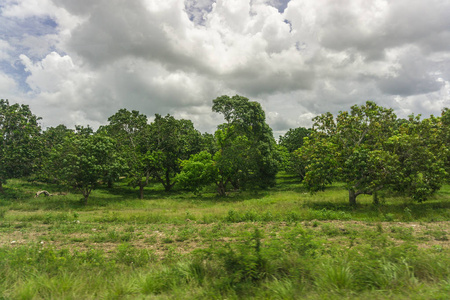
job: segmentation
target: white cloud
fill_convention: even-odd
[[[54,93],[67,89],[67,85],[74,81],[73,80],[72,76],[76,68],[73,63],[71,58],[68,56],[60,56],[57,52],[52,52],[45,57],[41,62],[34,63],[25,55],[20,56],[22,62],[25,66],[25,70],[31,74],[27,79],[27,82],[31,89],[37,93],[43,92]]]
[[[12,94],[13,96],[16,91],[17,93],[17,85],[14,80],[5,74],[4,73],[0,73],[0,87],[1,99],[6,99],[11,98]]]
[[[449,104],[450,56],[450,3],[438,0],[422,1],[352,0],[341,2],[330,0],[251,0],[170,0],[166,1],[148,0],[131,1],[119,0],[80,1],[62,0],[7,0],[1,13],[12,30],[11,20],[42,20],[39,34],[21,32],[0,41],[0,59],[15,61],[19,59],[27,69],[26,80],[32,91],[26,96],[17,91],[17,98],[26,99],[49,124],[101,124],[120,108],[136,109],[148,115],[169,113],[191,119],[203,130],[213,131],[221,118],[211,112],[211,100],[223,94],[240,94],[261,102],[266,110],[268,120],[278,135],[292,126],[309,126],[312,116],[328,111],[335,113],[370,99],[395,109],[400,115],[410,112],[439,114],[440,109]],[[3,75],[4,86],[16,84],[14,76]],[[46,27],[46,19],[56,21],[56,27]]]

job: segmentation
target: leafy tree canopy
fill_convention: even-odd
[[[163,185],[167,192],[176,184],[176,176],[181,170],[180,161],[189,159],[190,155],[200,152],[202,144],[202,136],[200,132],[195,129],[193,123],[189,120],[178,120],[170,115],[163,117],[157,114],[154,121],[150,125],[150,129],[149,150],[146,155],[146,161],[149,167],[151,176]]]
[[[284,146],[289,152],[293,152],[302,146],[304,141],[304,138],[309,136],[311,132],[311,129],[308,129],[303,127],[300,127],[292,129],[292,128],[287,131],[285,135],[279,137],[279,145]]]
[[[210,153],[214,172],[204,170],[201,172],[212,175],[211,181],[215,182],[220,195],[226,195],[227,185],[231,184],[234,188],[256,187],[265,188],[275,183],[275,178],[278,168],[276,145],[271,129],[265,121],[265,113],[259,103],[250,101],[244,97],[237,95],[232,97],[222,96],[213,100],[212,111],[220,113],[224,116],[226,123],[219,125],[214,135],[216,146],[208,149],[214,149],[216,153]],[[186,186],[186,178],[194,178],[194,173],[198,173],[201,166],[211,168],[210,164],[204,163],[206,155],[204,152],[201,157],[192,156],[189,162],[183,162],[184,170],[180,177]],[[199,163],[200,159],[203,163]]]
[[[445,144],[442,139],[442,133],[447,130],[442,127],[442,123],[440,119],[432,116],[428,119],[420,120],[420,116],[415,117],[411,116],[407,122],[403,122],[397,132],[388,141],[388,149],[396,155],[398,167],[392,182],[393,189],[402,193],[420,202],[425,200],[442,186],[447,174],[445,167],[447,149]]]
[[[115,140],[115,149],[124,161],[126,166],[125,170],[130,182],[133,187],[139,187],[139,193],[141,200],[144,196],[144,188],[148,183],[150,172],[150,168],[146,161],[146,155],[150,148],[149,142],[150,136],[150,132],[147,117],[135,110],[131,111],[125,109],[121,109],[116,113],[108,118],[109,124],[98,130],[103,131]]]
[[[349,201],[351,205],[355,205],[357,196],[361,194],[372,194],[381,189],[390,181],[392,174],[396,172],[395,155],[387,151],[385,145],[388,139],[392,135],[396,117],[392,109],[387,109],[379,106],[369,100],[365,105],[357,106],[352,106],[350,112],[341,111],[335,119],[332,114],[328,113],[314,118],[313,132],[310,139],[306,139],[306,142],[300,154],[307,163],[305,181],[306,186],[312,191],[322,190],[328,184],[335,180],[343,181],[349,192]]]
[[[1,99],[0,102],[0,191],[3,191],[2,185],[7,179],[30,175],[34,168],[40,153],[41,147],[39,138],[41,129],[38,123],[39,118],[32,114],[28,105],[9,104],[9,101]]]
[[[55,176],[61,184],[77,189],[83,194],[83,203],[87,204],[88,198],[92,190],[96,188],[100,180],[113,170],[119,170],[123,167],[122,162],[115,151],[113,139],[101,133],[93,133],[89,134],[89,129],[78,126],[77,131],[66,136],[63,143],[55,147],[51,153],[50,168]]]

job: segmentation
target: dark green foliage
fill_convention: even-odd
[[[188,120],[178,120],[169,115],[163,117],[157,114],[154,121],[149,126],[150,137],[149,144],[149,150],[146,155],[146,163],[149,167],[150,175],[163,185],[166,191],[170,191],[176,182],[175,178],[181,170],[180,161],[189,159],[190,155],[200,152],[202,145],[202,136],[194,127],[192,122]]]
[[[41,140],[39,138],[41,129],[38,123],[39,118],[32,114],[28,106],[24,105],[14,104],[10,105],[8,100],[1,99],[0,102],[0,192],[3,191],[2,186],[8,178],[17,178],[30,175],[37,166],[42,150]]]
[[[442,157],[445,165],[445,169],[447,174],[447,182],[450,182],[449,177],[450,179],[450,109],[448,108],[444,108],[442,112],[440,120],[442,122],[440,123],[441,129],[439,133],[439,137],[442,142],[444,147],[445,147],[445,151],[442,153]]]
[[[223,249],[217,250],[217,255],[225,270],[227,275],[226,279],[231,286],[245,282],[253,282],[262,280],[268,276],[268,257],[264,257],[261,248],[261,241],[262,237],[261,232],[257,229],[255,229],[251,238],[243,243],[237,245],[237,249],[233,249],[229,244]]]
[[[209,180],[216,183],[218,194],[223,195],[227,193],[228,185],[232,185],[234,189],[247,188],[266,188],[275,185],[275,176],[278,170],[278,160],[276,146],[270,127],[265,122],[265,114],[259,103],[250,101],[246,98],[237,95],[232,97],[222,96],[213,100],[213,111],[223,114],[227,123],[220,125],[215,134],[216,147],[210,147],[208,151],[217,149],[212,156],[212,163],[202,165],[210,170],[212,164],[214,171],[201,171],[214,177]],[[189,167],[185,169],[181,177],[185,181],[184,186],[188,185],[185,180],[191,178],[195,178],[194,174],[186,174],[194,171],[199,173],[199,156],[191,157],[192,162],[185,162],[184,165]]]
[[[288,130],[284,136],[280,136],[279,141],[279,145],[283,146],[284,147],[291,153],[300,148],[303,144],[304,138],[309,136],[311,133],[311,129],[307,129],[303,127],[297,127],[299,128],[292,129],[292,128]]]
[[[237,95],[232,97],[222,96],[213,100],[213,111],[223,115],[226,123],[219,125],[215,134],[200,134],[189,120],[178,120],[169,115],[163,117],[158,114],[150,125],[146,116],[136,111],[120,110],[108,119],[109,124],[100,128],[96,135],[112,137],[113,149],[108,150],[115,163],[102,169],[100,181],[108,184],[109,189],[122,175],[134,187],[139,186],[141,199],[145,188],[152,179],[162,184],[165,191],[169,191],[179,181],[183,188],[199,193],[208,185],[215,184],[220,195],[226,195],[230,190],[261,189],[273,186],[278,169],[297,175],[311,192],[324,190],[326,186],[336,181],[343,182],[348,190],[350,204],[355,205],[358,195],[366,194],[374,196],[374,203],[378,203],[378,193],[382,190],[400,193],[418,201],[426,200],[441,187],[450,172],[450,136],[448,128],[450,124],[450,114],[448,109],[444,109],[441,117],[397,119],[392,109],[383,108],[370,101],[361,106],[353,105],[350,111],[341,111],[336,118],[329,113],[316,117],[313,130],[302,128],[291,129],[281,138],[278,146],[273,139],[272,131],[265,121],[265,114],[260,104]],[[51,152],[64,146],[68,149],[80,146],[69,146],[67,140],[74,136],[74,131],[62,125],[48,129],[41,134],[37,117],[32,114],[26,105],[11,104],[6,100],[1,100],[0,128],[2,135],[2,146],[0,150],[0,190],[6,179],[34,175],[30,179],[52,182],[62,177],[62,168],[69,172],[64,161],[50,161],[56,157]],[[75,136],[87,138],[93,134],[92,128],[77,127]],[[85,197],[91,192],[85,189]]]
[[[206,151],[212,155],[218,151],[216,140],[214,135],[209,133],[203,133],[202,136],[200,149],[202,149],[202,151]]]
[[[367,101],[365,105],[359,106],[352,106],[350,112],[340,112],[336,119],[329,113],[320,116],[315,118],[314,129],[310,139],[305,139],[305,144],[297,153],[306,164],[305,185],[312,191],[323,190],[327,185],[336,180],[344,183],[349,192],[349,203],[354,206],[356,202],[356,197],[361,194],[374,195],[374,201],[377,202],[377,192],[383,189],[393,189],[409,196],[418,201],[424,200],[441,187],[443,180],[446,175],[443,157],[447,150],[439,139],[441,130],[439,120],[433,117],[422,121],[413,117],[408,121],[404,120],[399,122],[392,110],[377,106],[374,102]]]
[[[180,161],[188,159],[190,155],[200,151],[204,145],[206,148],[210,141],[208,137],[203,138],[201,134],[195,129],[191,121],[187,120],[178,120],[169,115],[163,117],[157,114],[154,121],[150,124],[147,123],[147,117],[141,114],[137,111],[129,111],[125,109],[121,109],[107,120],[111,123],[103,129],[117,141],[116,148],[125,160],[127,164],[127,173],[134,187],[139,186],[141,200],[143,197],[143,190],[152,178],[161,183],[166,191],[170,191],[176,182],[175,178],[181,169]]]
[[[278,164],[276,148],[276,144],[272,134],[272,131],[265,121],[265,114],[261,106],[258,102],[249,101],[247,98],[237,95],[232,97],[224,96],[219,97],[213,100],[213,111],[223,114],[227,123],[223,125],[223,135],[220,143],[220,150],[223,156],[235,156],[240,155],[243,159],[238,162],[240,165],[237,174],[242,174],[239,179],[230,179],[242,186],[247,185],[263,188],[271,186],[275,183],[275,176],[278,170]],[[237,149],[234,148],[234,143],[242,145]]]
[[[42,152],[40,163],[40,168],[35,176],[39,180],[47,182],[54,182],[56,179],[52,173],[52,168],[47,167],[53,162],[50,161],[52,149],[59,147],[64,143],[65,138],[74,132],[74,130],[69,129],[64,125],[59,125],[56,127],[51,127],[46,129],[42,134],[41,139],[43,147]]]
[[[97,187],[99,180],[112,173],[119,173],[123,166],[123,162],[114,150],[114,140],[111,138],[101,133],[93,134],[89,128],[78,127],[76,132],[66,136],[63,143],[52,149],[49,162],[48,168],[55,178],[62,184],[76,189],[81,192],[84,198],[82,203],[86,204],[91,191]]]
[[[432,116],[430,118],[422,120],[418,117],[411,116],[409,120],[401,125],[397,133],[389,139],[389,150],[397,155],[398,166],[392,184],[394,190],[398,191],[420,202],[425,200],[431,195],[441,188],[447,174],[445,168],[445,155],[448,150],[442,139],[441,131],[445,131],[441,124],[439,119]]]
[[[140,199],[144,196],[143,191],[148,182],[150,174],[150,168],[146,160],[149,149],[149,144],[150,134],[146,116],[136,111],[129,111],[125,109],[121,109],[115,114],[108,118],[109,124],[100,130],[104,131],[115,140],[115,150],[124,160],[126,167],[125,173],[128,177],[132,186],[139,187],[140,193]]]

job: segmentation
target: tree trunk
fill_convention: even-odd
[[[356,199],[357,195],[354,190],[349,190],[349,202],[350,206],[356,206]]]
[[[144,184],[141,182],[139,185],[140,195],[140,199],[143,199],[144,197]]]
[[[231,182],[231,183],[235,191],[239,190],[240,186],[239,180],[234,180],[232,181]]]
[[[89,195],[85,195],[84,198],[84,202],[82,203],[86,206],[88,202],[88,199]]]
[[[81,202],[85,205],[87,205],[88,201],[88,198],[92,190],[89,188],[85,188],[87,189],[83,189],[82,192],[82,193],[84,197]]]
[[[378,193],[376,192],[374,192],[373,195],[373,204],[375,205],[379,205]]]
[[[173,186],[175,184],[171,184],[170,179],[170,175],[169,171],[166,171],[165,178],[165,182],[163,182],[163,186],[164,186],[166,192],[169,192]]]
[[[218,193],[220,196],[224,196],[226,195],[226,191],[225,186],[226,184],[222,181],[221,181],[217,183],[217,189]]]
[[[81,199],[81,203],[86,206],[88,202],[88,200],[89,194],[87,194],[83,193],[83,198]]]

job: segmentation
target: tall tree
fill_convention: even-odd
[[[131,111],[124,109],[120,109],[117,113],[108,118],[109,124],[103,128],[108,134],[110,136],[114,138],[116,142],[116,150],[124,160],[127,167],[126,172],[131,181],[131,185],[134,187],[139,187],[139,195],[142,200],[144,196],[144,187],[148,184],[150,175],[150,167],[147,162],[147,152],[149,151],[150,147],[149,141],[151,137],[147,117],[135,110]]]
[[[351,112],[341,111],[335,119],[332,114],[328,113],[314,118],[313,133],[299,152],[307,162],[306,173],[304,183],[312,191],[323,189],[326,184],[338,180],[344,182],[349,194],[349,205],[356,205],[356,199],[358,195],[365,194],[371,195],[384,187],[391,182],[393,174],[397,172],[399,168],[396,155],[386,149],[386,143],[393,133],[397,119],[392,109],[383,108],[368,100],[365,105],[351,107]]]
[[[254,187],[265,188],[275,183],[275,176],[278,170],[278,163],[276,145],[271,129],[265,121],[265,113],[259,103],[250,101],[244,97],[236,95],[232,97],[222,96],[213,100],[213,111],[220,113],[224,116],[226,123],[219,125],[215,135],[216,146],[210,149],[217,149],[214,154],[205,152],[196,156],[192,156],[190,160],[183,162],[184,169],[180,177],[184,186],[195,187],[195,181],[189,185],[189,180],[201,173],[203,178],[210,178],[210,181],[202,181],[203,183],[216,182],[218,194],[225,195],[227,191],[227,185],[231,184],[235,189],[240,188]],[[202,167],[207,169],[200,171]]]
[[[97,187],[100,179],[104,178],[105,174],[108,174],[112,168],[116,170],[122,167],[117,165],[122,162],[118,158],[114,148],[114,143],[113,139],[101,133],[93,134],[91,130],[82,127],[78,127],[76,132],[68,135],[64,138],[64,142],[54,148],[51,153],[51,167],[54,174],[60,183],[76,189],[83,194],[82,203],[87,204],[90,193]]]
[[[302,127],[297,127],[299,128],[289,129],[285,134],[285,135],[280,136],[279,140],[279,144],[282,146],[286,147],[287,150],[292,153],[293,152],[302,146],[304,141],[304,138],[309,136],[311,132],[311,129],[309,129]]]
[[[282,156],[281,163],[283,170],[289,173],[298,175],[303,181],[306,172],[305,167],[305,163],[301,156],[297,150],[303,146],[304,142],[304,138],[308,137],[311,133],[311,129],[309,129],[302,127],[291,129],[284,135],[279,137],[279,151]]]
[[[176,182],[176,176],[181,171],[180,160],[187,160],[191,155],[201,151],[202,143],[202,136],[200,132],[195,129],[191,121],[182,119],[178,120],[170,115],[163,117],[157,114],[154,121],[150,125],[150,141],[149,150],[146,155],[146,162],[149,167],[150,175],[163,185],[166,191],[170,191]]]
[[[447,182],[449,182],[450,176],[450,109],[446,108],[445,107],[442,111],[440,121],[440,128],[441,126],[440,135],[440,139],[442,142],[444,147],[444,151],[442,155],[445,164],[445,168],[447,175]]]
[[[399,166],[392,183],[393,189],[402,193],[420,202],[425,200],[436,191],[440,189],[444,182],[447,174],[445,167],[447,149],[443,137],[448,129],[442,128],[442,123],[440,119],[433,116],[429,118],[420,120],[420,115],[416,117],[411,115],[407,122],[403,122],[396,134],[391,137],[388,142],[388,149],[396,155]]]
[[[272,130],[265,121],[265,113],[259,103],[238,95],[231,97],[224,95],[213,100],[213,111],[222,114],[227,122],[219,127],[221,138],[221,142],[219,139],[220,151],[220,157],[224,158],[224,167],[229,163],[234,161],[235,165],[239,165],[239,169],[234,171],[235,176],[231,181],[235,187],[244,186],[252,186],[264,188],[275,184],[275,177],[278,171],[278,160],[276,148],[276,143],[273,137]]]
[[[50,158],[52,149],[62,144],[67,136],[74,132],[72,129],[68,129],[66,126],[61,124],[55,127],[50,127],[45,130],[41,136],[42,150],[42,155],[40,155],[39,168],[36,175],[40,180],[45,181],[54,181],[55,179],[52,173],[53,173],[52,168],[48,168],[51,164]]]
[[[39,136],[41,130],[38,122],[39,118],[32,114],[29,106],[25,105],[14,104],[10,105],[8,101],[1,99],[0,102],[0,192],[3,192],[3,184],[7,179],[30,175],[32,172],[41,149]]]

